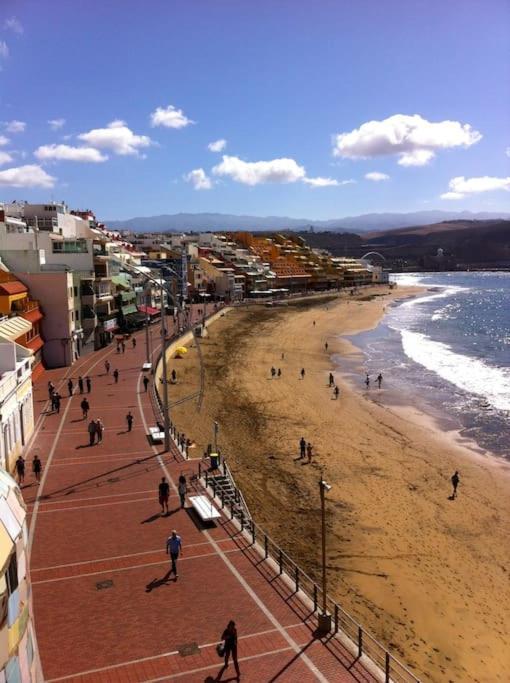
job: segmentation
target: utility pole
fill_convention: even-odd
[[[147,311],[149,305],[150,299],[150,289],[147,283],[145,293],[146,319],[145,332],[146,358],[146,362],[151,363],[150,339],[149,338],[149,325],[150,317]]]
[[[321,478],[319,482],[321,506],[322,540],[322,609],[319,614],[318,623],[318,632],[323,635],[331,632],[331,615],[327,611],[327,580],[326,557],[326,535],[325,512],[325,493],[331,490],[331,486],[325,482],[321,473]]]
[[[161,315],[161,328],[162,350],[162,371],[163,393],[164,428],[165,437],[164,442],[165,451],[170,451],[170,427],[169,410],[168,389],[167,366],[166,349],[167,351],[167,335],[164,300],[164,285],[163,272],[160,270],[160,275],[161,281],[160,285],[161,289],[161,299],[160,303]]]

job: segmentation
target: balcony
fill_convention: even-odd
[[[16,313],[25,313],[34,310],[39,309],[39,300],[30,300],[26,299],[24,300],[19,300],[12,303],[11,308],[11,312]]]

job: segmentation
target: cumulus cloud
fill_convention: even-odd
[[[20,21],[16,17],[12,17],[7,19],[4,23],[5,28],[19,35],[24,33],[24,28]]]
[[[0,135],[0,146],[4,146],[8,144],[9,143],[9,139],[5,136],[4,135]]]
[[[176,129],[183,128],[195,122],[187,117],[181,109],[176,109],[173,105],[169,105],[165,108],[161,107],[157,107],[155,111],[151,113],[151,124],[153,127],[160,126]]]
[[[0,58],[7,59],[9,56],[9,49],[7,43],[4,41],[0,41]]]
[[[99,163],[108,160],[108,156],[102,154],[99,150],[89,147],[74,147],[62,144],[52,144],[40,146],[34,153],[34,156],[41,161],[73,161],[87,163]]]
[[[267,161],[248,162],[244,161],[237,157],[233,156],[223,155],[221,163],[213,167],[212,171],[214,175],[231,177],[234,181],[251,186],[253,186],[264,183],[292,183],[301,180],[306,176],[305,169],[297,163],[294,159],[286,158],[275,159]]]
[[[0,165],[4,165],[5,163],[9,163],[13,160],[11,155],[8,153],[0,150]]]
[[[449,183],[449,191],[441,195],[441,199],[447,199],[451,200],[464,198],[469,195],[498,190],[503,190],[510,191],[510,177],[503,178],[486,176],[469,178],[463,176],[459,176],[451,179]]]
[[[25,165],[20,167],[10,168],[0,172],[0,186],[9,186],[18,188],[29,187],[38,187],[48,189],[54,187],[56,179],[48,174],[38,165]]]
[[[457,147],[470,147],[481,139],[482,135],[468,124],[463,124],[457,121],[446,120],[438,122],[431,122],[418,115],[409,115],[397,114],[383,120],[363,123],[360,127],[349,132],[341,133],[334,136],[333,154],[339,157],[355,159],[369,158],[394,154],[400,157],[399,164],[406,166],[422,166],[427,164],[439,150]]]
[[[380,172],[375,171],[373,172],[369,172],[365,174],[364,178],[371,181],[378,182],[388,180],[390,179],[390,175]]]
[[[220,152],[224,150],[228,142],[224,139],[219,139],[217,140],[212,142],[208,144],[208,149],[213,152]]]
[[[11,121],[6,123],[5,128],[7,132],[14,133],[19,133],[24,132],[26,127],[26,123],[18,120],[13,120]]]
[[[92,147],[102,149],[107,149],[119,155],[139,155],[139,148],[144,148],[149,146],[153,143],[148,136],[134,134],[124,121],[116,120],[110,123],[104,128],[93,129],[88,132],[78,135],[79,139],[87,143]]]
[[[52,130],[58,130],[64,126],[66,122],[66,119],[62,118],[58,118],[56,119],[48,120],[48,123]]]
[[[303,182],[311,186],[316,188],[321,187],[339,186],[351,184],[355,183],[356,181],[352,179],[339,181],[335,179],[323,177],[316,177],[312,178],[308,177],[303,177]]]
[[[193,170],[184,176],[184,179],[188,182],[192,184],[195,190],[206,190],[211,189],[213,185],[212,180],[208,177],[203,168],[199,168]]]

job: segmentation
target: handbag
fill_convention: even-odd
[[[220,642],[216,647],[216,651],[219,657],[222,658],[224,657],[225,653],[225,646],[223,642]]]

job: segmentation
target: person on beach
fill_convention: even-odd
[[[339,396],[340,391],[338,386],[335,386],[334,390],[334,394],[335,400],[337,400]]]
[[[307,451],[308,463],[310,464],[312,462],[313,450],[312,444],[309,442],[308,442],[307,447]]]
[[[241,675],[239,670],[237,645],[238,639],[237,630],[234,621],[230,621],[223,633],[221,639],[224,644],[223,651],[224,649],[224,664],[217,677],[216,676],[216,681],[220,681],[224,671],[228,668],[230,655],[231,654],[238,681]]]
[[[32,470],[34,474],[36,480],[39,484],[41,475],[42,465],[41,460],[40,460],[38,455],[36,454],[33,459],[32,466]]]
[[[134,418],[131,412],[130,410],[126,416],[127,427],[127,431],[130,432],[132,431],[132,427]]]
[[[69,379],[67,384],[68,388],[68,392],[69,396],[72,396],[73,392],[73,388],[74,388],[72,379]]]
[[[103,439],[104,428],[104,424],[102,422],[100,418],[96,419],[96,427],[97,439],[98,443],[101,443]]]
[[[169,514],[168,504],[170,489],[169,485],[164,476],[163,476],[160,483],[158,488],[158,492],[159,502],[161,506],[161,514],[164,514],[166,507],[166,513]]]
[[[84,390],[84,382],[82,377],[80,376],[79,375],[78,382],[79,390],[80,394],[83,394]]]
[[[149,383],[149,380],[147,376],[144,376],[143,379],[144,388],[145,392],[147,392]]]
[[[453,486],[453,492],[451,498],[452,500],[456,498],[458,484],[459,486],[460,479],[458,471],[455,471],[451,478],[452,488]]]
[[[276,369],[273,367],[272,366],[270,371],[271,373],[271,378],[273,378],[273,380],[276,374]]]
[[[83,419],[87,419],[88,415],[88,410],[89,412],[90,406],[88,401],[85,397],[81,402],[80,407],[81,405]]]
[[[97,426],[95,421],[91,420],[88,425],[89,441],[89,446],[93,446],[95,442],[95,439],[97,431]]]
[[[186,477],[182,474],[180,474],[178,482],[178,490],[180,501],[181,509],[185,508],[185,498],[187,491],[187,486]]]
[[[378,388],[381,389],[382,382],[383,378],[382,373],[379,373],[379,375],[377,377]]]
[[[277,372],[277,377],[280,378],[282,374],[282,372],[280,368],[279,368]]]
[[[370,386],[370,378],[368,373],[367,372],[365,381],[366,387],[368,390]]]
[[[300,373],[302,381],[303,379],[304,381],[305,374],[305,370],[306,369],[302,368]]]
[[[24,482],[25,468],[25,462],[21,455],[17,458],[15,465],[18,481],[20,484]]]
[[[285,355],[283,352],[281,355],[281,360],[284,360],[285,356]]]
[[[313,326],[317,325],[316,324],[316,322],[314,319],[313,321]]]
[[[334,386],[334,377],[333,373],[330,372],[329,375],[329,387],[330,387]]]
[[[118,369],[115,369],[113,373],[113,375],[115,383],[118,383],[119,376],[119,372]]]
[[[177,379],[177,374],[175,369],[173,369],[171,375],[171,380],[173,384],[175,384]]]
[[[326,340],[324,347],[325,347],[325,351],[328,351],[329,346],[327,341]]]
[[[171,568],[169,574],[174,573],[176,579],[178,578],[177,567],[177,561],[180,555],[182,555],[182,543],[181,539],[177,534],[176,530],[173,530],[170,537],[167,540],[166,549],[167,547],[167,552],[170,556],[171,560]]]
[[[306,442],[303,436],[300,440],[299,442],[300,452],[300,458],[303,459],[305,458],[306,452]]]
[[[89,376],[87,376],[85,382],[86,380],[87,392],[88,393],[92,392],[91,391],[92,384],[91,379]]]
[[[105,369],[105,373],[108,374],[109,374],[110,370],[110,364],[108,360],[105,360],[104,365]]]
[[[136,338],[133,337],[132,340],[132,348],[135,349],[136,347]]]

